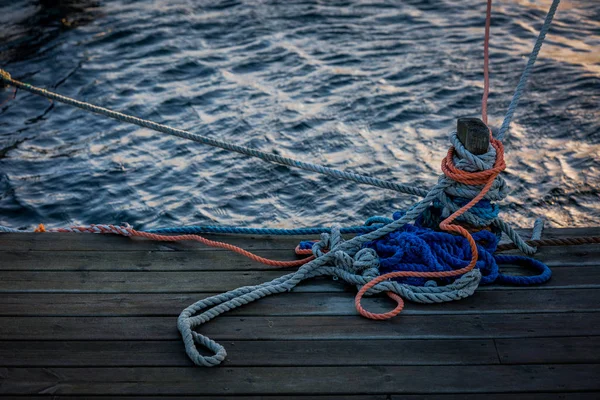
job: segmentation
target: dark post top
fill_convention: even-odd
[[[464,117],[462,118],[458,118],[457,123],[457,134],[458,138],[466,148],[468,150],[473,154],[478,155],[486,153],[489,145],[489,129],[485,123],[481,119],[477,118]]]

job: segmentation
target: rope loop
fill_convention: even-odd
[[[224,347],[211,339],[192,330],[190,319],[191,313],[185,309],[178,318],[177,326],[182,336],[186,353],[191,360],[197,365],[209,367],[218,365],[226,358],[227,354]],[[214,355],[208,356],[200,354],[197,346],[201,346],[211,351]]]

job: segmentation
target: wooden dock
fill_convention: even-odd
[[[198,299],[244,285],[257,284],[289,272],[264,266],[227,251],[210,249],[195,243],[161,243],[107,235],[73,234],[0,234],[0,394],[34,398],[49,394],[59,398],[192,398],[225,400],[240,395],[246,400],[294,398],[331,400],[420,399],[433,397],[441,399],[524,399],[591,399],[600,398],[600,245],[543,248],[536,257],[553,268],[552,281],[534,288],[483,286],[473,297],[457,302],[435,305],[407,304],[406,310],[393,320],[377,322],[358,317],[352,303],[356,289],[324,277],[304,283],[290,293],[272,296],[229,313],[201,327],[200,331],[224,345],[229,356],[219,368],[197,368],[187,359],[175,321],[181,310]],[[290,260],[299,238],[229,237],[224,239],[263,256]],[[547,230],[543,237],[600,236],[600,228]],[[369,310],[384,311],[394,305],[386,297],[378,297],[364,301]]]

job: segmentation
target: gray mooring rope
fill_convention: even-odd
[[[74,99],[13,79],[8,72],[0,69],[0,78],[8,84],[32,93],[73,106],[120,121],[136,125],[156,131],[219,148],[262,159],[266,161],[322,174],[342,179],[370,185],[403,193],[422,197],[427,194],[427,190],[363,175],[339,170],[312,163],[300,161],[289,157],[285,157],[251,148],[197,134],[119,112]]]

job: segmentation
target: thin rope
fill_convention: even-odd
[[[123,227],[112,225],[103,225],[75,226],[68,228],[46,229],[42,223],[36,228],[36,232],[51,232],[70,233],[74,232],[81,233],[112,233],[132,237],[141,237],[157,241],[197,241],[207,246],[229,250],[266,265],[283,268],[288,267],[297,267],[305,264],[314,259],[314,255],[300,260],[284,261],[274,260],[259,256],[234,245],[218,241],[210,240],[201,236],[192,234],[171,236],[169,235],[161,235],[148,232],[138,231],[127,225]]]
[[[193,234],[204,233],[227,234],[264,235],[291,236],[298,236],[317,235],[323,233],[330,233],[332,228],[326,227],[312,227],[287,229],[279,228],[264,228],[242,227],[228,226],[208,225],[206,226],[195,226],[167,227],[147,230],[145,232],[161,234],[173,234],[178,233]],[[340,230],[342,234],[352,234],[372,232],[382,225],[378,224],[376,225],[365,225],[342,227]]]
[[[488,121],[487,112],[487,106],[489,91],[490,84],[489,83],[489,42],[490,36],[491,14],[492,0],[487,0],[486,17],[485,27],[484,44],[484,88],[482,100],[482,121],[487,125]]]
[[[535,43],[534,47],[530,55],[525,68],[523,71],[508,109],[502,125],[498,133],[497,139],[502,141],[509,128],[511,121],[527,82],[547,33],[550,27],[560,1],[561,0],[554,0],[548,12]]]

